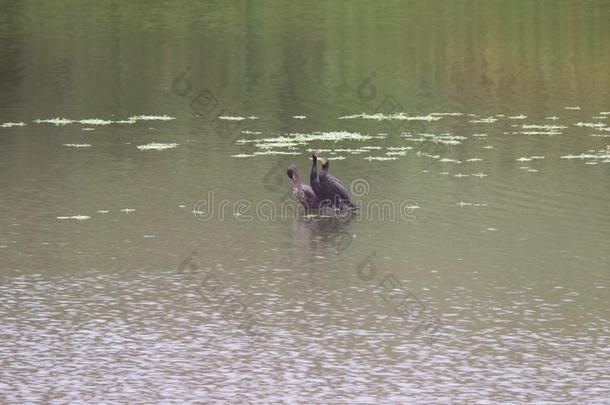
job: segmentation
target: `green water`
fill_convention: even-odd
[[[610,398],[609,306],[610,172],[610,3],[603,1],[322,2],[309,4],[282,2],[2,2],[0,29],[0,403],[245,401],[430,403],[521,402],[602,403]],[[314,148],[331,159],[331,172],[344,182],[363,208],[355,219],[306,217],[292,198],[285,167],[295,162],[306,180]]]

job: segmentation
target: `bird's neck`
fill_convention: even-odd
[[[318,176],[317,171],[317,158],[314,156],[312,156],[312,162],[313,160],[312,166],[310,178],[310,181],[314,181],[317,180]]]
[[[323,166],[322,169],[320,176],[321,177],[326,177],[328,173],[328,166]]]

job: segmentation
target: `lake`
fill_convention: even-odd
[[[463,403],[608,403],[610,396],[610,52],[610,2],[560,2],[544,1],[329,3],[250,2],[65,2],[5,2],[0,20],[0,336],[0,403],[132,402]],[[307,181],[314,149],[330,160],[330,172],[343,181],[361,208],[356,215],[306,213],[293,198],[285,168],[293,162]]]

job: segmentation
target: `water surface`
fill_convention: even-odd
[[[342,402],[514,402],[605,403],[610,396],[609,312],[610,102],[609,6],[607,2],[440,2],[300,5],[281,2],[182,4],[63,2],[4,4],[0,27],[0,230],[0,403],[245,401]],[[390,211],[366,211],[354,219],[307,217],[300,211],[281,217],[279,207],[295,207],[284,168],[295,162],[306,178],[312,148],[331,158],[331,171],[344,181],[366,209],[390,201]]]

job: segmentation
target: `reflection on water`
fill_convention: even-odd
[[[604,51],[610,37],[607,2],[535,2],[287,5],[273,2],[257,9],[243,3],[195,4],[173,7],[85,3],[77,8],[67,1],[52,4],[7,3],[0,18],[0,185],[0,320],[0,402],[185,402],[189,401],[332,402],[347,398],[362,402],[539,401],[602,403],[610,396],[609,364],[608,275],[610,123],[610,56]],[[335,213],[305,214],[292,199],[285,167],[294,162],[306,178],[312,149],[331,159],[331,172],[343,180],[362,207],[358,215],[347,219]]]

